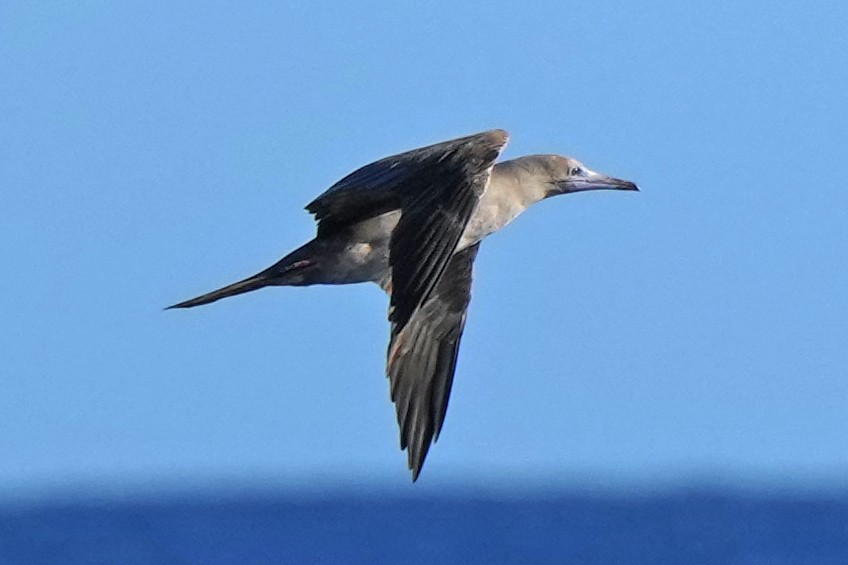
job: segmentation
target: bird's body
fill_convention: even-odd
[[[470,294],[471,268],[481,240],[505,226],[535,202],[553,195],[592,189],[636,190],[635,184],[594,173],[572,158],[550,155],[534,155],[493,164],[508,140],[504,130],[493,130],[392,156],[365,166],[342,179],[306,207],[319,220],[317,236],[267,269],[240,282],[178,304],[171,308],[188,308],[263,287],[376,282],[390,297],[391,338],[387,358],[387,372],[401,430],[401,448],[409,450],[409,465],[416,480],[431,443],[438,437],[445,415]]]

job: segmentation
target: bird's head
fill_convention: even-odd
[[[536,155],[537,166],[541,168],[548,180],[546,197],[590,190],[622,190],[639,191],[637,185],[632,182],[607,176],[590,169],[577,160],[569,157],[556,155]]]

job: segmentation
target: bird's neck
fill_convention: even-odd
[[[504,227],[530,206],[546,197],[546,188],[538,183],[524,168],[514,165],[510,160],[494,166],[490,179],[473,215],[468,224],[458,247],[460,250],[473,244]]]
[[[522,159],[516,159],[496,164],[493,168],[489,185],[485,193],[491,193],[491,197],[499,201],[509,202],[513,208],[519,209],[517,213],[524,211],[532,205],[544,199],[548,193],[548,187],[539,180],[540,176],[523,165]]]

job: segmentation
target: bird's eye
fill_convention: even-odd
[[[582,171],[583,170],[579,167],[574,167],[569,171],[569,175],[572,176],[577,176],[581,175]]]

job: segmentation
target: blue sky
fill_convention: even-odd
[[[837,481],[848,472],[848,111],[848,8],[841,2],[711,4],[560,2],[301,3],[91,2],[4,2],[0,9],[0,147],[0,249],[5,275],[0,280],[0,483],[7,489],[228,480],[409,482],[382,368],[387,337],[386,300],[375,286],[265,290],[189,311],[163,312],[162,307],[254,273],[313,236],[313,222],[301,207],[345,173],[388,154],[495,126],[512,132],[506,158],[537,152],[570,154],[601,172],[638,181],[641,194],[588,193],[547,201],[486,242],[477,261],[474,294],[446,426],[422,473],[422,490],[452,481],[546,486],[594,479],[608,485],[705,477],[814,484]]]

